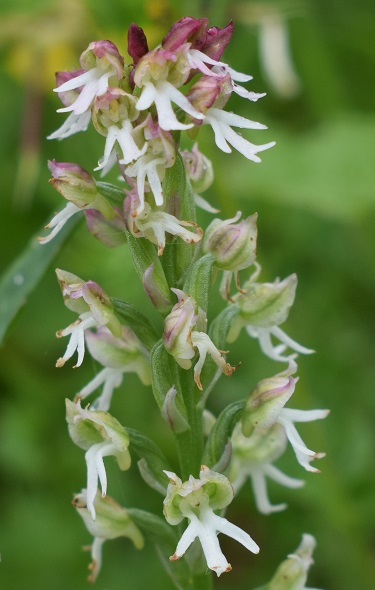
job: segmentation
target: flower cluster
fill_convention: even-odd
[[[91,120],[96,130],[105,138],[104,154],[99,160],[97,168],[105,175],[117,161],[124,180],[130,185],[124,216],[132,233],[147,237],[158,244],[160,254],[164,250],[165,231],[192,243],[201,239],[201,234],[183,229],[193,224],[191,220],[178,220],[171,214],[163,189],[164,172],[175,164],[178,150],[178,132],[209,124],[214,132],[216,145],[225,152],[230,152],[232,146],[249,159],[259,163],[257,153],[274,146],[274,141],[259,146],[253,144],[234,131],[233,127],[259,130],[267,127],[223,109],[233,92],[250,101],[255,101],[264,96],[247,90],[236,83],[251,81],[251,76],[239,73],[220,60],[233,32],[232,22],[222,29],[208,27],[208,20],[186,17],[174,24],[157,48],[149,50],[145,34],[133,23],[128,30],[128,53],[132,61],[128,66],[114,43],[106,40],[92,42],[80,57],[80,70],[58,72],[56,92],[64,106],[58,111],[70,113],[63,126],[48,137],[52,139],[63,139],[86,129]],[[52,233],[40,239],[43,244],[55,236],[67,219],[82,209],[98,211],[106,219],[114,218],[115,211],[97,189],[96,184],[87,171],[74,164],[50,162],[54,186],[69,202],[67,208],[52,219],[47,228],[53,228]],[[208,162],[195,147],[188,157],[185,149],[184,159],[199,192],[206,189],[212,176]],[[197,202],[205,208],[215,211],[197,194]]]
[[[57,332],[57,337],[70,336],[67,348],[55,365],[60,368],[77,353],[76,368],[83,363],[86,348],[100,367],[93,379],[76,393],[74,401],[66,400],[66,416],[70,437],[85,453],[88,479],[84,490],[74,498],[73,503],[93,538],[90,581],[95,581],[101,566],[101,549],[105,540],[128,536],[137,549],[143,547],[143,531],[155,540],[163,563],[180,589],[207,585],[202,577],[202,561],[218,575],[232,570],[218,542],[218,532],[231,537],[255,554],[260,548],[247,533],[224,518],[224,512],[248,476],[252,481],[256,505],[263,514],[284,509],[286,504],[272,505],[267,496],[266,477],[288,487],[299,487],[305,483],[281,473],[272,463],[282,455],[290,441],[299,464],[309,471],[317,471],[310,463],[324,455],[306,448],[293,423],[325,418],[327,410],[302,411],[284,408],[295,389],[296,355],[314,352],[293,341],[280,329],[294,301],[297,280],[295,275],[273,283],[258,283],[260,267],[257,261],[257,213],[241,219],[240,210],[230,219],[215,218],[203,232],[196,220],[196,206],[215,214],[219,211],[201,196],[213,181],[212,164],[195,146],[180,150],[184,130],[191,141],[204,124],[212,128],[216,145],[227,154],[234,148],[248,159],[260,163],[259,153],[273,146],[274,142],[256,146],[234,129],[265,130],[265,126],[226,109],[232,92],[253,103],[263,96],[243,87],[252,78],[233,69],[221,59],[233,33],[232,21],[224,28],[209,27],[206,18],[185,17],[173,25],[157,48],[150,50],[143,30],[134,23],[128,28],[128,64],[112,41],[93,41],[80,57],[80,69],[58,73],[56,91],[63,105],[59,112],[69,113],[65,122],[49,139],[63,139],[92,126],[106,141],[96,169],[103,176],[116,164],[120,173],[121,187],[97,180],[78,164],[50,161],[51,183],[68,203],[47,225],[48,235],[38,239],[42,245],[51,241],[71,217],[83,211],[89,232],[110,248],[126,244],[145,293],[161,317],[154,323],[138,306],[111,297],[95,282],[57,268],[56,272],[66,307],[79,316],[70,326]],[[231,376],[237,367],[227,363],[225,345],[237,339],[243,327],[250,336],[258,339],[263,352],[273,360],[289,363],[287,369],[271,378],[260,381],[246,401],[240,402],[241,414],[229,404],[218,420],[210,416],[210,429],[204,427],[205,404],[220,375]],[[175,474],[161,450],[147,435],[122,424],[109,413],[112,396],[127,372],[135,372],[144,385],[151,386],[158,407],[175,438],[181,478]],[[106,495],[108,486],[104,458],[113,456],[120,470],[129,470],[133,453],[137,454],[139,472],[146,484],[164,496],[164,518],[137,508],[126,510]],[[282,581],[297,572],[296,585],[282,585],[278,572],[267,588],[303,589],[313,549],[312,537],[304,535],[301,546],[282,568]],[[219,292],[226,305],[222,312],[208,322],[208,294],[218,272],[223,272]],[[179,541],[174,527],[187,518],[187,525]],[[98,390],[100,395],[84,408],[81,403]],[[251,275],[242,286],[239,274],[250,270]],[[193,544],[186,559],[181,559]]]

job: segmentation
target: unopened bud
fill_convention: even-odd
[[[185,150],[181,152],[187,174],[190,179],[192,188],[194,192],[199,193],[203,192],[211,186],[214,178],[213,169],[211,161],[199,151],[197,144],[192,147],[192,151]]]
[[[237,224],[233,223],[240,219],[241,212],[237,212],[236,216],[231,219],[223,221],[219,219],[213,220],[206,230],[204,238],[203,249],[205,253],[210,253],[214,256],[216,266],[221,269],[229,271],[238,271],[248,267],[254,263],[256,257],[257,235],[257,213],[251,216]]]
[[[272,377],[260,381],[250,394],[243,413],[242,420],[242,431],[245,436],[250,436],[253,432],[255,428],[267,429],[273,426],[276,421],[281,410],[293,394],[297,380],[291,376],[297,371],[297,365],[293,359],[290,359],[288,368],[284,371]]]
[[[53,177],[50,181],[54,188],[68,201],[72,203],[80,209],[95,209],[101,212],[103,216],[109,219],[113,216],[113,208],[105,198],[97,191],[95,179],[82,167],[72,163],[65,163],[53,161],[48,161],[48,165]]]
[[[312,554],[316,546],[315,538],[309,534],[303,534],[301,543],[295,552],[289,555],[287,559],[281,563],[274,576],[267,586],[267,590],[302,590],[306,588],[305,584],[307,580],[308,570],[313,563]]]
[[[297,277],[294,273],[282,281],[277,280],[273,283],[258,283],[250,281],[243,287],[246,292],[236,295],[235,299],[239,309],[239,313],[233,322],[228,335],[228,342],[233,342],[237,337],[242,327],[247,326],[262,328],[270,328],[280,325],[287,319],[289,311],[294,301],[297,284]]]

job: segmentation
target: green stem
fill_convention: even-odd
[[[181,476],[184,482],[191,475],[198,477],[200,469],[204,443],[203,438],[203,429],[202,410],[197,405],[195,399],[195,384],[193,379],[192,372],[179,368],[178,370],[181,389],[187,412],[188,420],[190,426],[189,430],[176,435]]]

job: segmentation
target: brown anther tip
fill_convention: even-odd
[[[170,562],[171,561],[176,561],[181,558],[175,554],[169,557]]]
[[[203,387],[200,380],[200,376],[198,374],[194,374],[194,380],[196,384],[200,391],[204,390],[203,389]]]
[[[59,358],[56,362],[55,366],[57,367],[55,368],[60,368],[64,366],[65,362],[63,358]]]

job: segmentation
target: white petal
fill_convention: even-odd
[[[302,410],[283,408],[283,416],[289,420],[296,422],[308,422],[326,418],[330,411],[326,409],[306,410]]]
[[[154,100],[158,115],[158,120],[160,127],[164,130],[182,130],[187,129],[193,127],[193,124],[186,125],[178,121],[171,104],[171,100],[168,93],[163,93],[158,87]]]
[[[305,481],[288,476],[282,472],[274,466],[269,464],[264,466],[264,472],[268,477],[281,485],[285,487],[292,488],[299,488],[305,486]]]
[[[253,470],[251,473],[251,477],[254,493],[255,502],[258,509],[261,513],[266,514],[271,514],[272,512],[276,512],[284,510],[287,506],[285,503],[276,505],[271,504],[268,497],[265,477],[261,470]]]
[[[182,557],[198,535],[199,529],[196,522],[190,522],[190,523],[184,532],[178,543],[174,556],[178,558]]]
[[[107,378],[107,374],[110,369],[109,368],[105,368],[99,372],[89,383],[78,392],[75,396],[76,399],[82,399],[80,400],[86,399],[89,395],[103,384]]]
[[[199,111],[195,109],[188,99],[175,87],[170,83],[164,80],[161,84],[161,89],[167,94],[171,101],[178,105],[181,109],[197,119],[204,119],[204,115]],[[188,128],[189,128],[193,125],[191,124]]]
[[[96,72],[96,67],[90,70],[83,73],[76,77],[72,78],[61,85],[53,89],[53,91],[58,93],[67,91],[79,88],[79,87],[83,86],[97,77]]]
[[[91,113],[92,112],[88,111],[79,115],[71,113],[60,128],[48,136],[47,139],[63,139],[68,137],[74,134],[82,131],[86,131],[91,119]]]
[[[298,343],[292,339],[280,328],[275,326],[271,329],[271,333],[288,347],[297,352],[303,354],[311,354],[315,352],[314,350],[306,348]]]
[[[69,202],[62,211],[55,215],[46,227],[47,228],[54,228],[47,236],[38,238],[39,243],[44,244],[49,242],[55,237],[65,224],[72,216],[81,211],[81,209],[72,203]]]
[[[91,546],[91,554],[92,562],[90,566],[90,570],[89,581],[94,583],[101,569],[102,563],[102,546],[106,539],[98,537],[95,537]]]
[[[216,530],[232,538],[237,541],[244,546],[250,551],[256,554],[259,553],[260,548],[250,536],[250,535],[235,525],[231,523],[226,519],[218,516],[214,514],[214,519]]]
[[[116,141],[117,137],[118,128],[115,126],[110,126],[108,129],[105,145],[104,153],[103,157],[99,160],[98,165],[94,170],[96,171],[104,168],[107,164],[110,157]]]
[[[151,83],[149,82],[144,85],[140,98],[138,99],[136,107],[139,111],[147,109],[151,106],[154,101],[156,94],[156,87]]]
[[[283,409],[282,409],[279,414],[277,421],[284,427],[288,438],[294,449],[298,449],[299,450],[306,455],[314,457],[316,453],[312,450],[308,449],[296,429],[294,425],[285,415]]]
[[[222,125],[222,124],[218,122],[215,118],[210,116],[206,114],[206,118],[205,119],[204,124],[210,124],[214,132],[216,145],[225,153],[231,153],[232,151],[227,142],[225,136],[225,130]]]
[[[194,194],[194,198],[196,206],[210,213],[218,213],[219,211],[220,210],[216,209],[210,205],[211,204],[199,195],[198,194]]]
[[[207,112],[207,114],[213,117],[218,121],[227,124],[227,125],[237,127],[249,129],[255,129],[260,130],[267,129],[267,126],[257,122],[250,120],[231,112],[226,111],[216,108],[210,108]]]

